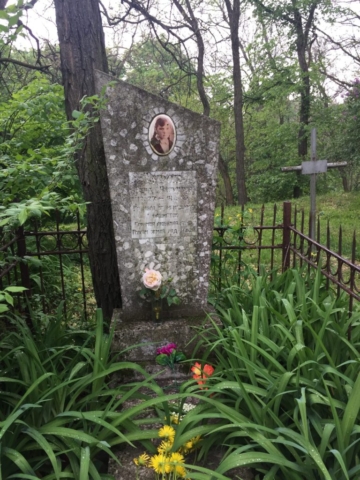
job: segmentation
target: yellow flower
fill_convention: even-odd
[[[177,452],[173,452],[170,457],[170,461],[172,466],[172,471],[175,471],[176,474],[183,478],[186,476],[186,471],[183,465],[184,461],[185,461],[184,457],[181,453]]]
[[[190,439],[190,441],[186,442],[184,446],[186,450],[190,451],[193,447],[193,443]]]
[[[173,463],[184,463],[184,456],[178,452],[173,452],[170,457],[170,461]]]
[[[201,439],[201,436],[200,435],[193,437],[191,440],[191,442],[194,444],[192,445],[196,445]]]
[[[134,463],[138,466],[147,466],[148,462],[150,458],[146,453],[144,453],[138,457],[133,459]]]
[[[186,471],[184,467],[180,465],[176,465],[178,466],[175,466],[175,470],[176,474],[183,478],[185,478],[186,474]]]
[[[198,444],[201,440],[201,436],[200,435],[192,438],[183,445],[182,450],[185,454],[186,454],[192,451],[196,448],[197,442]]]
[[[249,208],[248,212],[249,211],[251,213],[253,213],[253,209]]]
[[[166,455],[161,454],[157,454],[150,459],[149,465],[154,469],[156,473],[160,474],[169,473],[171,472],[171,466],[169,462],[169,460],[166,456]]]
[[[173,440],[170,440],[166,441],[162,441],[157,450],[159,451],[157,452],[161,454],[165,454],[169,453],[173,445]]]
[[[164,425],[159,431],[159,437],[162,437],[170,439],[173,441],[175,436],[175,430],[173,427],[166,425]]]

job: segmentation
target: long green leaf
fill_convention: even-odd
[[[90,449],[88,446],[81,448],[81,456],[80,469],[80,473],[79,480],[89,480],[89,476],[90,456]]]
[[[341,425],[344,441],[344,447],[346,448],[349,442],[351,433],[356,422],[358,418],[360,407],[360,372],[358,375],[347,404],[345,410]]]

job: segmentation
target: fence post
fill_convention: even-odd
[[[290,236],[291,214],[291,202],[283,202],[283,231],[282,254],[282,272],[286,271],[290,266]]]
[[[29,270],[28,265],[23,260],[26,254],[26,242],[24,234],[24,229],[22,226],[17,229],[17,255],[21,258],[20,263],[21,285],[28,289],[24,292],[26,297],[31,297],[31,286]]]

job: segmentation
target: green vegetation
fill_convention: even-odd
[[[112,23],[121,18],[139,26],[145,17],[153,26],[121,56],[118,49],[109,62],[112,74],[193,110],[208,113],[222,124],[220,144],[222,182],[217,189],[217,204],[234,202],[237,171],[244,165],[247,195],[251,201],[244,207],[226,206],[223,218],[217,209],[214,226],[230,226],[222,239],[215,235],[212,262],[213,275],[211,300],[218,314],[197,345],[193,380],[183,383],[178,394],[168,395],[140,365],[122,361],[121,352],[110,351],[114,330],[103,324],[101,310],[93,321],[85,322],[79,282],[81,268],[75,256],[26,258],[34,291],[26,320],[9,312],[24,287],[0,283],[0,362],[0,479],[41,479],[110,480],[105,464],[124,446],[140,445],[148,454],[162,454],[156,446],[159,424],[170,427],[174,411],[178,420],[169,456],[193,453],[186,445],[196,442],[199,447],[194,458],[187,456],[188,465],[179,466],[178,473],[197,480],[225,479],[234,467],[249,466],[257,480],[357,480],[360,476],[360,376],[359,372],[360,310],[357,303],[350,319],[347,299],[327,289],[319,273],[292,269],[281,275],[276,267],[269,276],[270,252],[253,250],[240,252],[220,251],[226,243],[242,245],[257,240],[256,226],[282,223],[281,207],[274,216],[273,203],[304,194],[292,202],[293,209],[304,210],[307,231],[309,204],[308,177],[280,172],[281,166],[298,164],[309,157],[309,134],[312,127],[318,128],[317,158],[348,162],[346,169],[317,176],[317,205],[321,228],[320,243],[326,243],[326,222],[331,222],[331,249],[338,250],[338,226],[342,226],[342,253],[350,258],[353,230],[359,225],[360,156],[360,82],[353,72],[334,82],[343,87],[344,95],[333,100],[327,77],[332,61],[326,52],[345,44],[341,51],[360,66],[357,36],[336,41],[316,27],[320,25],[350,24],[360,17],[350,7],[333,9],[329,2],[295,0],[279,3],[272,0],[218,3],[191,2],[169,3],[169,8],[152,1],[146,10],[136,12],[139,2],[122,1]],[[71,229],[78,208],[86,226],[85,208],[75,160],[102,104],[97,97],[85,98],[73,113],[73,122],[66,122],[56,47],[49,44],[35,52],[15,49],[13,42],[26,31],[24,13],[37,2],[0,1],[0,238],[3,245],[17,225],[29,226],[31,217],[37,217],[46,228],[55,230],[54,207],[71,214],[60,228]],[[228,38],[232,32],[229,4],[246,21],[251,13],[255,29],[241,30],[240,42],[242,78],[230,69],[235,57]],[[235,136],[235,113],[242,113],[244,144],[239,155],[236,151],[241,135]],[[207,458],[221,445],[222,461],[215,471],[207,469]],[[127,384],[121,376],[126,369],[139,374],[143,380]],[[0,254],[0,268],[17,259],[15,250]],[[64,271],[67,313],[63,306],[59,267]],[[41,247],[50,250],[55,247],[56,237],[47,236]],[[89,266],[85,261],[85,288],[91,289]],[[234,110],[235,83],[242,97]],[[161,471],[159,458],[155,466],[160,479],[170,476]],[[269,231],[263,232],[262,245],[271,244]],[[280,265],[281,250],[275,252],[275,265]],[[50,71],[51,79],[35,69]],[[273,242],[282,243],[280,231]],[[92,297],[88,314],[97,302]],[[49,68],[41,66],[46,56]],[[194,408],[184,409],[189,400]],[[260,275],[255,272],[259,259]]]
[[[337,298],[326,289],[320,275],[307,276],[296,270],[290,270],[270,281],[265,277],[255,276],[240,287],[234,286],[222,291],[218,310],[222,325],[213,322],[213,332],[204,334],[202,347],[206,349],[201,361],[215,365],[215,372],[206,382],[206,390],[202,390],[204,400],[196,409],[192,410],[180,424],[174,444],[175,449],[194,433],[202,430],[202,425],[212,422],[212,431],[207,433],[203,441],[200,457],[218,445],[223,445],[224,458],[216,472],[224,474],[236,466],[251,466],[256,472],[256,479],[297,480],[309,479],[346,480],[359,478],[360,460],[358,453],[360,409],[359,345],[360,335],[359,312],[348,318],[345,298]],[[351,341],[348,335],[351,324]],[[193,387],[190,392],[199,391]]]
[[[112,457],[119,446],[139,442],[149,454],[156,454],[156,446],[149,440],[158,438],[158,424],[170,424],[174,409],[182,413],[175,430],[171,452],[182,451],[194,438],[199,445],[195,458],[189,457],[185,466],[187,478],[203,480],[226,478],[234,467],[251,466],[256,479],[313,480],[356,480],[360,467],[358,451],[360,411],[359,345],[360,339],[360,311],[355,311],[350,319],[346,308],[347,300],[328,291],[319,273],[308,275],[297,270],[289,270],[283,274],[274,274],[272,279],[251,273],[241,285],[222,289],[217,300],[217,313],[222,323],[214,321],[198,345],[203,354],[195,360],[215,366],[215,372],[201,381],[183,383],[178,394],[168,395],[138,365],[125,362],[110,353],[113,331],[104,335],[101,312],[97,312],[96,329],[80,330],[65,327],[61,315],[46,324],[33,318],[32,332],[17,318],[13,323],[13,330],[1,335],[0,364],[2,383],[0,402],[1,478],[75,478],[106,479],[106,456]],[[109,376],[130,368],[144,376],[144,381],[113,386]],[[207,469],[206,456],[220,445],[223,458],[214,472]],[[197,400],[191,409],[184,406],[192,398]],[[136,401],[134,406],[124,408],[128,400]]]
[[[138,365],[122,361],[112,354],[110,349],[113,337],[113,330],[108,334],[103,333],[102,313],[97,311],[95,330],[70,330],[64,326],[61,315],[44,325],[33,318],[32,332],[19,318],[14,320],[13,331],[0,335],[0,366],[2,387],[0,394],[0,477],[5,480],[9,478],[47,479],[72,478],[81,480],[90,478],[96,480],[108,478],[103,460],[114,456],[110,449],[139,440],[148,449],[153,448],[149,440],[156,435],[156,430],[141,430],[142,423],[150,423],[152,419],[134,420],[138,412],[164,401],[161,390],[152,378]],[[144,376],[145,381],[127,385],[123,383],[114,388],[110,385],[110,375],[119,374],[125,370],[133,370]],[[129,398],[140,400],[140,404],[132,407],[123,408]],[[155,399],[140,392],[145,387],[156,394]],[[160,421],[155,414],[153,423]]]

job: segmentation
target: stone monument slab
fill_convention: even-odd
[[[100,113],[110,190],[122,297],[121,321],[144,320],[151,318],[149,304],[140,298],[138,292],[142,287],[141,278],[146,268],[160,271],[164,280],[170,279],[182,303],[165,310],[165,317],[171,319],[203,315],[207,302],[217,170],[220,123],[169,102],[164,99],[102,73],[96,72],[97,91],[106,90],[107,108]]]

